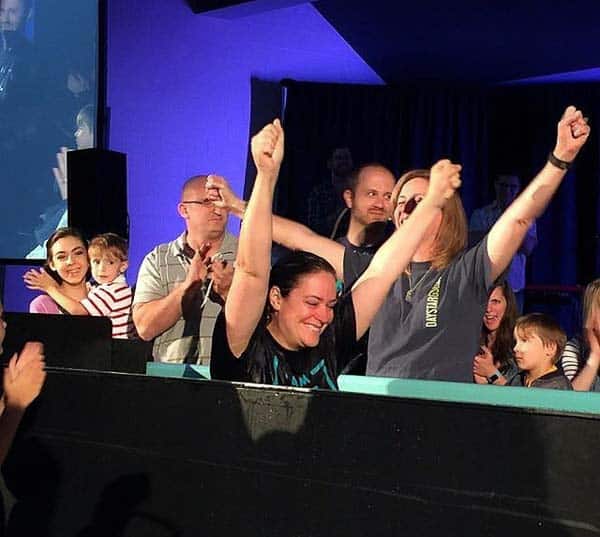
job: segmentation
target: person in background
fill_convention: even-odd
[[[182,363],[209,363],[214,323],[228,292],[233,273],[233,263],[237,249],[237,238],[225,230],[229,213],[214,204],[206,193],[207,175],[198,175],[189,179],[183,186],[178,211],[185,223],[185,231],[176,239],[168,243],[158,245],[144,259],[139,271],[133,303],[133,319],[139,336],[146,341],[154,339],[153,356],[156,361]]]
[[[514,335],[516,342],[514,349],[516,363],[520,370],[506,384],[516,386],[566,390],[572,390],[571,383],[563,373],[556,365],[566,344],[566,334],[554,319],[542,313],[532,313],[519,318],[515,324]]]
[[[96,236],[91,240],[88,250],[88,256],[90,261],[93,280],[98,285],[91,289],[86,297],[80,300],[76,300],[65,294],[61,286],[44,271],[31,271],[27,273],[26,280],[28,288],[43,291],[49,296],[63,309],[72,315],[81,315],[104,316],[110,318],[112,325],[112,338],[129,339],[136,337],[131,314],[132,290],[127,283],[124,275],[128,265],[128,245],[126,240],[113,233],[107,233]]]
[[[600,381],[597,376],[600,365],[600,279],[596,279],[587,286],[584,294],[583,305],[583,327],[582,334],[571,339],[567,343],[561,357],[561,365],[565,375],[571,382],[574,389],[580,391],[600,391]]]
[[[79,302],[87,297],[88,291],[87,281],[89,270],[89,262],[86,242],[81,233],[73,228],[59,228],[49,238],[47,242],[47,256],[45,266],[41,270],[31,269],[23,275],[26,286],[31,289],[43,290],[48,284],[49,279],[53,279],[62,295]],[[32,300],[29,309],[30,313],[61,314],[70,314],[67,310],[58,303],[48,294],[42,294]]]
[[[489,384],[504,385],[517,371],[513,353],[514,341],[513,330],[518,315],[515,297],[507,281],[493,288],[489,297],[487,306],[483,319],[481,334],[481,352],[475,356],[473,363],[474,382],[481,384]]]
[[[473,211],[469,223],[469,244],[474,244],[480,241],[510,204],[515,200],[521,188],[521,182],[519,177],[515,175],[498,175],[494,183],[495,200],[490,204]],[[534,220],[528,230],[516,253],[511,262],[507,275],[507,279],[515,295],[519,312],[523,313],[524,297],[524,290],[526,283],[526,260],[537,244],[537,228]]]
[[[319,234],[331,236],[337,218],[344,209],[342,194],[346,186],[348,177],[353,170],[353,159],[349,147],[336,147],[327,161],[327,165],[330,175],[328,179],[317,184],[309,193],[307,207],[307,223],[309,227]]]
[[[52,169],[55,181],[60,195],[61,201],[46,209],[40,216],[41,224],[37,226],[34,232],[35,237],[39,244],[27,254],[26,258],[33,259],[43,258],[46,251],[46,237],[58,228],[68,227],[67,186],[67,152],[71,150],[63,146],[56,155],[57,166]],[[74,133],[74,137],[77,149],[89,149],[94,147],[95,139],[95,109],[93,105],[85,105],[78,113],[76,117],[76,129]]]
[[[19,355],[15,354],[10,359],[3,375],[3,395],[0,401],[0,465],[4,462],[24,413],[26,409],[39,394],[41,390],[45,380],[43,345],[37,342],[27,342]],[[4,352],[2,346],[4,341],[7,325],[3,317],[4,313],[2,303],[0,303],[0,355]]]
[[[351,173],[347,182],[347,186],[343,192],[343,198],[350,215],[348,229],[345,235],[335,240],[346,247],[362,253],[373,254],[386,238],[385,231],[386,225],[391,219],[393,211],[391,197],[395,182],[395,177],[384,165],[373,163],[361,167]],[[346,287],[350,288],[354,281],[345,282]]]

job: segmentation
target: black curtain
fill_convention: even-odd
[[[468,184],[485,183],[487,161],[486,106],[485,96],[480,93],[455,90],[421,90],[417,88],[396,88],[374,86],[298,83],[288,83],[285,114],[286,152],[279,189],[276,211],[298,221],[307,222],[307,196],[317,184],[328,179],[327,160],[335,147],[350,147],[355,166],[371,162],[379,162],[387,166],[397,175],[411,168],[428,168],[438,159],[446,157],[465,164],[464,181]],[[468,190],[464,200],[468,209],[477,206],[482,199],[479,189]]]
[[[599,188],[600,174],[598,129],[600,125],[600,86],[596,84],[561,84],[563,85],[502,87],[495,89],[490,96],[489,116],[490,122],[490,166],[493,171],[516,171],[526,183],[543,165],[556,140],[556,124],[567,105],[573,104],[584,111],[592,127],[592,134],[547,210],[538,222],[538,245],[528,260],[529,282],[539,284],[585,284],[600,275],[599,213],[600,201]]]
[[[593,128],[600,123],[600,87],[596,85],[579,85],[504,87],[493,89],[392,87],[286,82],[287,90],[284,120],[286,135],[286,154],[279,184],[275,212],[306,223],[308,196],[315,186],[328,179],[327,160],[333,148],[346,146],[351,149],[355,165],[375,161],[387,165],[398,175],[411,168],[429,167],[438,159],[446,157],[463,164],[463,184],[461,194],[468,216],[474,208],[493,201],[493,174],[500,172],[518,173],[525,185],[543,165],[555,142],[557,122],[567,104],[574,104],[584,110],[592,126],[592,135],[548,210],[538,223],[539,244],[530,259],[529,283],[561,284],[586,283],[600,274],[600,250],[599,245],[600,215],[598,137]]]

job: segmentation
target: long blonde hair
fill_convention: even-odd
[[[455,193],[446,203],[442,211],[442,220],[435,239],[435,245],[431,262],[434,269],[439,270],[447,267],[454,258],[467,246],[468,229],[466,216],[459,194]],[[392,201],[393,207],[397,206],[397,201],[403,186],[411,180],[417,178],[421,178],[429,181],[431,171],[423,169],[409,170],[399,178],[392,193]]]
[[[587,285],[584,293],[583,302],[583,327],[585,328],[594,308],[597,308],[599,315],[600,313],[600,278],[595,280],[594,280]]]

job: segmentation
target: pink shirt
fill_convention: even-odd
[[[49,296],[44,294],[38,296],[32,300],[29,306],[29,313],[55,314],[60,314],[62,313],[54,300]]]

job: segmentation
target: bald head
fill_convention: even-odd
[[[367,226],[376,222],[385,222],[392,216],[391,194],[395,184],[395,178],[391,171],[381,164],[373,163],[361,167],[351,175],[347,188],[344,192],[344,199],[351,212],[351,227],[354,223],[361,227]]]
[[[212,242],[221,240],[225,231],[228,214],[226,210],[215,205],[208,195],[206,187],[208,175],[198,175],[192,177],[185,182],[182,188],[181,198],[178,208],[178,212],[185,220],[189,238],[197,243],[208,241]]]
[[[197,175],[188,179],[184,184],[182,188],[181,197],[181,201],[186,201],[184,200],[189,199],[191,194],[195,194],[199,192],[204,192],[208,175]]]

